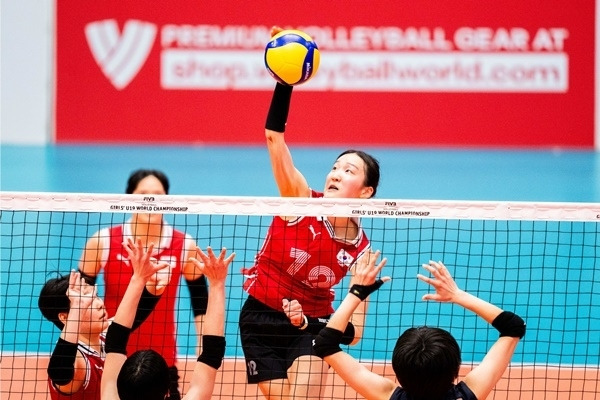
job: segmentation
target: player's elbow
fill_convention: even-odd
[[[267,143],[267,145],[276,145],[284,142],[283,137],[283,133],[274,131],[269,129],[265,129],[265,136]]]

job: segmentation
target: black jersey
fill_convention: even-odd
[[[450,389],[444,398],[444,400],[477,400],[477,398],[465,383],[461,381]],[[390,400],[411,400],[406,393],[401,387],[397,387],[396,389],[390,398]]]

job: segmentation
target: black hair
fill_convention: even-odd
[[[443,399],[446,393],[451,389],[458,374],[461,363],[461,357],[459,345],[453,336],[448,332],[440,328],[425,327],[409,328],[399,337],[393,352],[392,361],[393,369],[400,384],[409,396],[413,400],[428,399]]]
[[[70,301],[67,294],[69,286],[69,275],[65,275],[50,279],[45,283],[40,293],[38,300],[38,306],[43,316],[62,331],[64,325],[58,317],[59,313],[68,313],[70,309]]]
[[[117,382],[117,388],[119,396],[121,400],[163,400],[169,391],[170,379],[169,368],[165,360],[160,354],[153,350],[141,350],[133,353],[124,363],[118,375]]]
[[[375,197],[380,178],[380,168],[378,160],[369,154],[363,151],[359,150],[350,149],[341,153],[337,158],[338,159],[343,156],[347,154],[355,154],[360,157],[363,161],[365,165],[365,180],[364,185],[368,187],[373,187],[373,192],[371,197]]]
[[[161,183],[166,194],[170,193],[169,192],[169,181],[166,175],[162,171],[151,169],[139,169],[133,172],[132,172],[127,181],[126,194],[132,194],[136,189],[140,181],[145,178],[149,176],[153,176],[157,178]]]

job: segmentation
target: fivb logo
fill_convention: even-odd
[[[156,35],[157,29],[156,25],[138,20],[130,20],[125,23],[122,34],[119,33],[119,29],[116,20],[107,20],[92,22],[86,25],[85,30],[87,41],[95,60],[105,75],[118,90],[125,88],[141,69],[149,54]]]

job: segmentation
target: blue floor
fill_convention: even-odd
[[[38,191],[123,193],[129,172],[140,167],[162,169],[171,179],[171,194],[202,195],[250,195],[277,196],[277,191],[272,178],[266,147],[121,146],[24,146],[2,145],[0,149],[1,163],[0,191]],[[600,202],[600,153],[592,151],[572,151],[496,150],[371,148],[367,150],[380,160],[382,176],[377,198],[407,199],[590,202]],[[296,166],[305,174],[310,185],[321,190],[327,172],[342,148],[325,148],[291,147]]]

